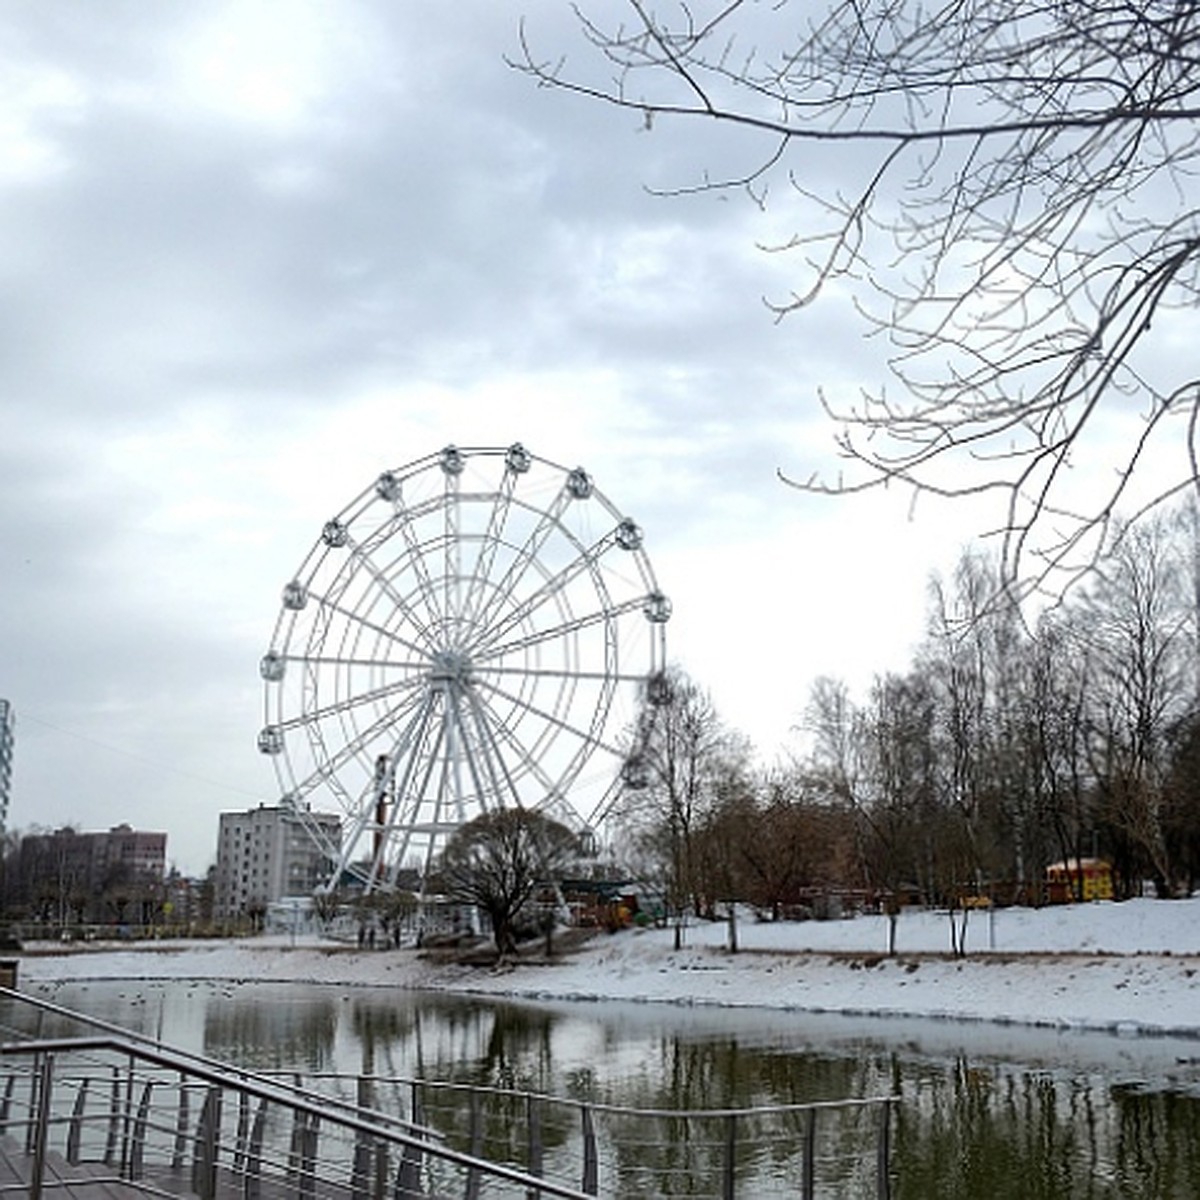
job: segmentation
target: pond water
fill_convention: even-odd
[[[1131,1037],[951,1022],[617,1003],[492,1002],[476,998],[372,988],[235,983],[126,982],[29,986],[28,992],[204,1055],[261,1070],[295,1070],[309,1077],[363,1073],[494,1085],[643,1108],[700,1108],[758,1106],[895,1094],[901,1098],[893,1136],[895,1195],[910,1200],[979,1198],[1200,1198],[1200,1040]]]

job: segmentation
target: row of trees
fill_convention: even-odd
[[[4,919],[63,928],[87,924],[148,925],[162,923],[178,888],[160,875],[138,872],[126,861],[113,860],[98,868],[89,859],[84,841],[71,827],[51,832],[34,828],[23,833],[6,832],[0,845],[0,911]]]
[[[861,703],[839,679],[817,680],[804,715],[805,750],[783,769],[754,771],[746,741],[722,722],[706,692],[680,672],[671,674],[666,703],[647,704],[642,718],[639,790],[627,790],[619,818],[645,873],[659,872],[673,907],[712,914],[722,900],[749,901],[770,915],[835,891],[858,891],[893,906],[905,897],[952,907],[976,891],[1002,901],[1043,902],[1045,867],[1055,860],[1102,855],[1113,864],[1119,895],[1132,895],[1149,879],[1162,897],[1187,894],[1200,882],[1200,545],[1196,512],[1191,508],[1129,528],[1086,586],[1029,626],[1015,602],[998,601],[997,564],[977,551],[963,556],[950,582],[931,582],[927,633],[906,671],[878,675]]]

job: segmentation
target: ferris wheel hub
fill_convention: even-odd
[[[471,683],[472,661],[468,654],[450,649],[442,649],[432,655],[429,679],[432,684],[454,684],[465,685]]]

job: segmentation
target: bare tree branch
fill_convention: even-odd
[[[796,234],[767,250],[794,255],[799,280],[787,298],[767,301],[780,320],[810,305],[835,282],[849,292],[868,332],[885,341],[900,400],[874,387],[853,404],[823,396],[848,473],[831,478],[779,470],[781,480],[803,491],[842,495],[896,483],[947,498],[997,493],[1003,504],[997,528],[1004,586],[1056,592],[1091,567],[1110,542],[1118,507],[1143,515],[1196,482],[1200,381],[1180,315],[1195,312],[1200,294],[1200,210],[1194,188],[1200,165],[1200,7],[1182,0],[1048,0],[1017,6],[992,0],[946,0],[932,10],[912,0],[829,0],[824,9],[734,0],[680,4],[627,0],[625,5],[575,5],[584,53],[551,61],[536,53],[533,32],[523,24],[516,66],[542,85],[639,113],[648,128],[683,118],[742,129],[752,165],[677,186],[677,192],[740,188],[765,207],[771,180],[782,174]]]

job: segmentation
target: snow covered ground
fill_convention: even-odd
[[[173,979],[265,980],[391,986],[549,999],[598,999],[916,1016],[1135,1033],[1171,1033],[1200,1039],[1200,899],[1170,902],[1142,900],[972,914],[967,928],[968,957],[952,959],[946,914],[906,912],[899,920],[896,957],[886,958],[887,921],[877,917],[775,924],[744,921],[738,924],[739,953],[728,952],[726,924],[690,925],[681,951],[673,950],[673,931],[648,929],[598,935],[581,949],[549,963],[527,961],[502,970],[435,963],[411,950],[365,950],[285,937],[213,942],[160,942],[134,948],[119,944],[27,953],[19,964],[21,984],[91,979]]]

